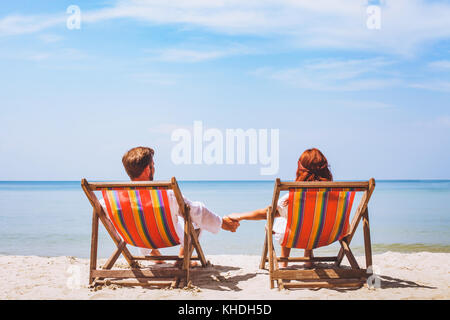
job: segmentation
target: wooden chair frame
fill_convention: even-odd
[[[372,264],[372,255],[368,208],[368,203],[375,187],[375,181],[373,178],[368,181],[358,182],[281,182],[280,179],[276,179],[273,196],[272,203],[267,212],[266,234],[264,244],[260,265],[260,269],[265,269],[265,262],[269,262],[270,285],[273,289],[276,281],[279,289],[288,288],[315,288],[326,287],[330,288],[337,287],[361,287],[367,279],[367,270],[360,268],[350,248],[350,243],[362,218],[363,221],[363,228],[366,268],[369,268]],[[339,241],[341,247],[337,256],[325,257],[293,257],[285,258],[277,257],[273,244],[273,237],[272,232],[280,191],[288,190],[291,188],[330,188],[328,187],[341,188],[360,188],[364,190],[364,193],[350,225],[349,233]],[[283,261],[290,262],[334,262],[334,267],[326,269],[316,268],[308,270],[299,269],[295,270],[280,270],[278,263]],[[345,255],[350,263],[351,269],[340,267],[342,261]],[[284,280],[297,280],[293,283],[284,283]]]
[[[127,182],[93,182],[89,183],[86,179],[82,179],[81,184],[82,188],[90,202],[93,208],[91,245],[89,275],[89,285],[94,286],[99,284],[112,283],[117,283],[121,285],[162,286],[168,286],[177,287],[183,278],[186,286],[190,284],[191,274],[195,271],[191,269],[191,260],[200,260],[202,267],[206,267],[210,265],[206,259],[198,239],[199,232],[193,228],[190,213],[190,208],[184,201],[176,179],[172,176],[171,181]],[[135,256],[130,253],[125,242],[118,233],[100,203],[94,192],[102,189],[115,187],[164,187],[174,192],[179,208],[184,219],[184,256],[171,256],[167,255],[159,256]],[[105,264],[98,270],[97,265],[98,233],[99,219],[104,226],[117,247]],[[182,265],[178,268],[174,267],[162,267],[145,270],[141,268],[138,262],[140,260],[154,260],[183,261]],[[132,270],[112,270],[114,265],[121,254],[122,254]],[[104,280],[110,278],[117,279],[135,279],[136,281],[131,282]],[[192,256],[194,247],[198,256]]]

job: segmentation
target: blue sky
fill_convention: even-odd
[[[19,1],[1,2],[0,9],[0,103],[2,124],[0,128],[0,180],[77,180],[83,177],[106,180],[126,179],[120,160],[125,150],[138,145],[152,146],[156,151],[157,178],[199,179],[208,180],[294,178],[298,156],[308,147],[317,147],[326,154],[336,179],[450,179],[450,19],[450,1],[391,0],[381,1],[292,0],[242,1],[233,0],[211,1],[201,0],[47,1]],[[175,128],[191,128],[197,119],[207,128],[280,129],[280,171],[274,176],[260,176],[258,165],[173,165],[170,155],[175,143],[169,138]],[[366,27],[368,5],[379,5],[381,9],[381,30],[371,30]],[[81,10],[81,29],[69,30],[66,26],[68,5],[77,5]]]

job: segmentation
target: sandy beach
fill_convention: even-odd
[[[212,255],[207,257],[213,265],[204,275],[193,278],[193,289],[165,289],[134,287],[104,286],[96,290],[90,289],[87,282],[88,260],[71,257],[5,256],[0,256],[0,277],[3,281],[0,288],[0,299],[171,299],[255,299],[259,300],[270,299],[433,299],[450,299],[450,253],[407,253],[387,252],[382,254],[374,255],[374,264],[380,280],[380,288],[370,290],[366,285],[359,289],[346,290],[322,289],[317,290],[303,289],[293,289],[282,291],[270,289],[267,271],[258,269],[259,256],[229,255]],[[119,260],[118,267],[125,267],[124,261]],[[363,257],[356,257],[362,266],[364,260]]]

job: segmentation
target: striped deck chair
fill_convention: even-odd
[[[372,265],[372,260],[368,208],[368,203],[375,187],[375,179],[362,182],[282,182],[277,178],[275,185],[272,203],[267,212],[266,236],[260,266],[261,270],[265,268],[265,262],[269,262],[270,285],[273,289],[276,281],[279,289],[295,287],[309,288],[314,287],[359,287],[363,285],[367,277],[367,269],[360,268],[349,246],[361,219],[363,220],[363,226],[366,268]],[[322,247],[338,241],[341,247],[337,256],[327,257],[300,257],[278,258],[274,249],[272,230],[280,191],[289,191],[287,224],[281,245],[288,248],[311,249]],[[317,268],[308,270],[296,268],[280,269],[278,265],[278,261],[323,262],[334,262],[331,268]],[[353,202],[356,192],[364,192],[359,205],[351,222],[349,220]],[[348,259],[351,268],[344,268],[340,266],[344,256]]]
[[[209,265],[205,258],[198,239],[198,233],[192,225],[189,208],[184,201],[175,178],[170,181],[164,182],[97,182],[89,183],[86,179],[82,179],[81,186],[94,209],[93,213],[89,281],[91,286],[108,283],[117,283],[123,285],[164,286],[178,286],[182,278],[188,286],[192,272],[190,260],[199,260],[204,268]],[[133,256],[127,248],[127,245],[151,249],[172,247],[180,244],[180,240],[176,232],[170,209],[167,190],[173,190],[180,209],[185,221],[184,230],[184,256]],[[101,221],[117,247],[115,251],[101,269],[97,269],[98,230],[99,220]],[[179,267],[163,267],[143,268],[139,266],[138,260],[157,260],[182,261]],[[122,254],[132,270],[112,270],[113,266],[121,254]],[[106,208],[105,212],[94,191],[101,191]],[[191,256],[195,247],[198,256]],[[132,277],[132,281],[123,281]]]

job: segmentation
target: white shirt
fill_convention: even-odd
[[[273,236],[276,241],[280,244],[281,244],[284,238],[285,230],[286,230],[288,211],[288,206],[286,202],[286,201],[289,197],[289,193],[278,199],[277,207],[280,217],[276,217],[274,220],[273,228],[274,234]]]
[[[287,218],[288,214],[288,205],[286,200],[290,199],[289,198],[289,194],[288,193],[283,196],[284,197],[279,198],[277,205],[277,208],[279,213],[281,217]]]
[[[198,226],[200,228],[215,234],[219,232],[222,226],[222,218],[217,215],[208,209],[202,202],[196,201],[191,201],[183,196],[184,201],[190,208],[190,216],[194,226]],[[174,221],[184,220],[179,209],[178,203],[176,199],[175,195],[172,190],[168,190],[168,198],[173,220]]]

